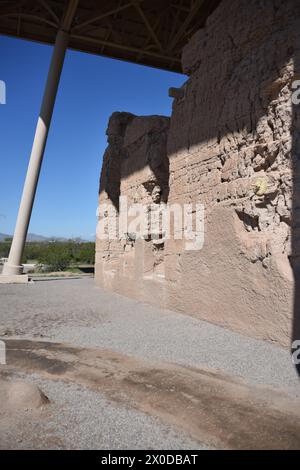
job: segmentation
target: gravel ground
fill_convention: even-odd
[[[179,313],[159,309],[103,290],[94,286],[93,278],[46,280],[27,285],[0,285],[0,336],[4,339],[10,337],[71,343],[76,346],[108,348],[123,354],[145,359],[176,362],[184,365],[217,369],[235,376],[241,377],[250,383],[263,384],[285,389],[294,397],[300,397],[299,379],[292,364],[289,352],[282,348],[263,341],[253,339]],[[0,434],[0,448],[30,448],[127,449],[206,449],[207,445],[195,441],[191,437],[156,418],[119,403],[110,401],[100,393],[80,385],[45,379],[35,374],[13,373],[12,380],[19,377],[37,384],[51,400],[42,412],[29,412],[1,419]]]
[[[187,365],[214,368],[243,378],[251,383],[271,385],[275,387],[286,388],[295,396],[300,395],[299,379],[292,363],[289,351],[266,342],[247,337],[179,313],[159,309],[103,290],[95,286],[92,279],[76,279],[40,281],[29,285],[0,285],[0,335],[6,334],[10,336],[45,339],[70,343],[85,347],[102,347],[109,348],[124,354],[133,355],[137,357],[171,361]]]
[[[209,447],[192,439],[183,433],[176,432],[169,426],[152,417],[120,405],[112,404],[99,393],[78,385],[56,381],[41,380],[36,374],[29,375],[17,374],[12,379],[22,379],[34,383],[40,387],[50,400],[50,404],[41,412],[28,412],[20,413],[8,421],[1,420],[0,449],[100,449],[104,450],[129,449],[181,449],[185,450],[192,449],[204,450]]]

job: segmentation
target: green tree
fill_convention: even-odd
[[[41,248],[39,257],[38,261],[43,264],[47,264],[49,271],[63,271],[69,266],[72,259],[72,255],[67,245],[63,243],[55,242],[53,243],[45,244]]]

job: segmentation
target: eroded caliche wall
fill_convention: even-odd
[[[120,196],[126,197],[126,205],[128,209],[136,204],[141,204],[144,210],[150,214],[160,203],[167,202],[169,189],[169,161],[167,155],[167,138],[170,118],[161,116],[138,117],[128,113],[116,112],[110,118],[107,130],[109,144],[105,152],[100,182],[99,206],[100,210],[99,218],[103,223],[98,227],[96,249],[96,282],[108,289],[127,295],[147,301],[153,301],[153,295],[157,296],[155,301],[163,305],[157,286],[163,284],[164,276],[164,244],[159,233],[159,229],[153,233],[149,230],[144,230],[147,235],[143,238],[138,238],[134,229],[130,229],[130,222],[136,218],[136,214],[132,213],[127,223],[127,229],[120,225],[120,217],[128,212],[119,205]]]
[[[174,100],[171,119],[159,117],[137,117],[124,113],[113,114],[108,128],[109,146],[106,152],[102,173],[100,201],[122,193],[138,203],[152,201],[156,194],[170,204],[203,203],[205,207],[205,240],[202,250],[187,251],[184,241],[169,240],[157,245],[151,240],[133,240],[110,242],[97,241],[96,280],[101,285],[131,296],[156,303],[241,332],[287,345],[290,341],[293,311],[293,278],[290,262],[291,254],[292,170],[292,83],[295,79],[294,62],[299,50],[300,3],[295,0],[238,0],[224,0],[207,21],[206,27],[194,35],[184,50],[182,60],[184,72],[190,76],[183,87],[182,96]],[[160,164],[160,172],[155,171],[149,155]],[[116,190],[113,174],[118,174],[120,184]]]

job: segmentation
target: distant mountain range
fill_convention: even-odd
[[[65,242],[71,239],[60,237],[48,237],[32,233],[28,233],[27,237],[27,241],[32,242],[47,242],[52,241]],[[0,242],[5,240],[6,238],[10,238],[13,236],[9,234],[0,233]],[[88,240],[84,240],[79,237],[78,238],[74,238],[72,239],[78,241],[82,242],[86,242]]]

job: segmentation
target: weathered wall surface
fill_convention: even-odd
[[[170,126],[166,117],[134,117],[125,113],[112,116],[108,130],[109,144],[103,166],[100,199],[121,193],[139,202],[147,202],[155,186],[160,198],[171,203],[205,203],[205,241],[202,251],[186,251],[184,242],[168,240],[158,246],[151,240],[128,241],[129,247],[120,242],[103,248],[103,242],[97,241],[97,257],[96,278],[99,283],[120,292],[157,303],[242,332],[288,345],[291,335],[293,308],[293,275],[290,264],[291,251],[292,179],[293,146],[291,84],[295,78],[295,58],[299,57],[299,35],[300,3],[295,0],[256,0],[250,1],[224,0],[209,19],[205,28],[196,33],[184,50],[182,59],[184,71],[190,76],[183,88],[184,97],[174,100]],[[113,121],[117,122],[116,140],[111,140]],[[115,173],[121,181],[118,192],[115,188]],[[104,174],[111,178],[105,190]],[[155,166],[148,154],[154,154]]]
[[[116,223],[105,224],[109,236],[105,240],[98,233],[96,251],[96,280],[106,288],[115,290],[123,294],[149,301],[153,300],[153,294],[156,290],[156,281],[160,284],[164,276],[164,261],[162,245],[156,234],[149,233],[145,239],[137,239],[136,234],[127,230],[119,230],[119,218],[122,212],[119,206],[119,195],[126,197],[128,208],[134,203],[141,203],[146,211],[152,209],[161,202],[167,202],[169,189],[169,162],[167,156],[167,137],[169,126],[169,118],[161,116],[138,117],[128,113],[114,113],[110,119],[107,131],[109,145],[105,153],[101,175],[99,203],[102,209],[107,202],[113,202],[116,209],[115,215],[108,209],[106,218],[114,218]],[[130,229],[130,220],[127,228]]]

